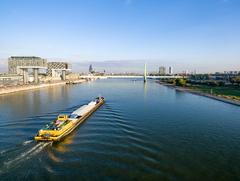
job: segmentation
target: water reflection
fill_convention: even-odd
[[[52,87],[49,87],[41,89],[25,91],[22,91],[17,93],[2,95],[0,96],[0,100],[1,102],[0,107],[2,111],[0,113],[2,117],[8,117],[8,119],[13,119],[17,117],[14,115],[18,115],[17,119],[21,118],[20,119],[27,116],[36,115],[40,113],[45,111],[47,109],[51,110],[53,109],[55,104],[68,105],[69,101],[69,87],[67,86],[56,86]]]
[[[52,161],[57,163],[62,162],[62,159],[56,156],[52,150],[50,149],[47,150],[48,156]]]
[[[75,137],[76,133],[77,130],[74,130],[74,131],[62,140],[60,141],[62,142],[59,142],[53,143],[53,146],[54,150],[58,151],[56,152],[64,153],[68,151],[69,151],[68,146],[69,145],[71,145],[72,144]]]
[[[146,98],[147,94],[147,82],[145,82],[144,84],[143,82],[144,94],[144,100]]]

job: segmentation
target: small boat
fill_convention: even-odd
[[[69,115],[66,115],[62,114],[57,117],[57,119],[48,124],[38,131],[38,134],[33,138],[37,141],[59,141],[63,138],[69,134],[83,122],[94,112],[102,105],[104,104],[104,98],[102,97],[97,97],[97,98],[86,105],[84,105],[79,108],[73,112]]]

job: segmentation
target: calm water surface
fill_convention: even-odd
[[[71,180],[75,179],[88,180],[146,180],[229,180],[240,180],[240,108],[236,106],[199,96],[181,92],[160,85],[150,81],[145,86],[141,80],[134,81],[130,79],[109,79],[99,81],[70,86],[60,86],[0,96],[0,180],[60,180]],[[41,127],[52,120],[60,113],[70,113],[79,107],[99,95],[103,95],[106,99],[106,103],[75,131],[61,142],[52,144],[44,143],[37,143],[33,141],[33,137]]]

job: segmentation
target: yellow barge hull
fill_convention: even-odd
[[[102,97],[97,104],[88,112],[77,120],[73,122],[74,121],[72,121],[65,126],[62,130],[42,130],[47,134],[49,134],[49,136],[37,135],[33,138],[37,141],[59,141],[69,134],[75,129],[82,123],[92,114],[102,105],[103,105],[105,101],[104,100]]]

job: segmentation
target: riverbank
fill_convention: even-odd
[[[70,81],[60,81],[58,82],[48,83],[36,84],[20,85],[9,86],[5,87],[1,87],[0,90],[0,95],[6,94],[13,93],[21,91],[25,91],[35,89],[44,88],[52,86],[64,85],[65,84]],[[84,79],[76,80],[79,82],[77,83],[82,83],[88,81]]]
[[[156,82],[158,83],[165,86],[176,89],[176,90],[184,92],[188,92],[193,94],[202,96],[206,97],[220,101],[231,104],[235,105],[240,106],[240,101],[231,99],[229,98],[223,97],[218,95],[214,95],[212,94],[206,93],[196,90],[189,88],[176,86],[174,85],[161,82]]]

